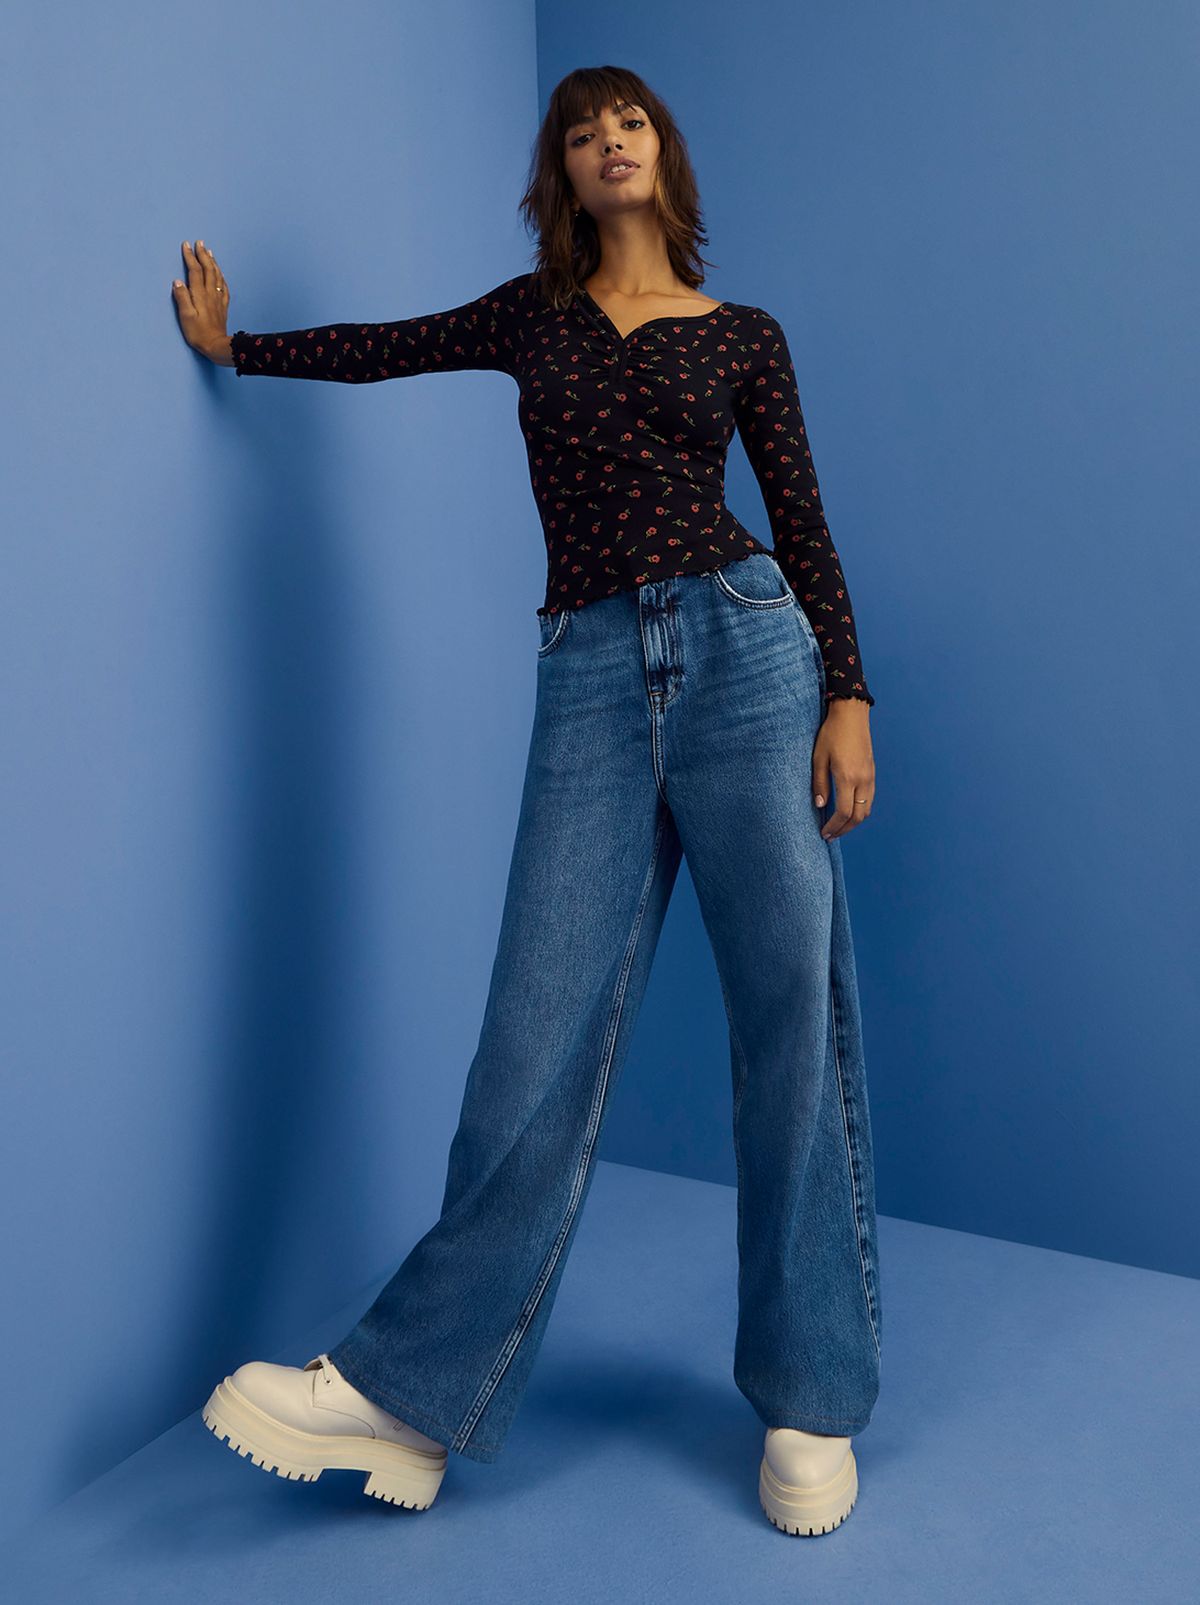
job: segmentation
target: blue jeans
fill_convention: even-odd
[[[714,570],[651,582],[578,609],[538,616],[537,691],[527,768],[489,995],[450,1153],[441,1214],[331,1357],[351,1383],[378,1404],[469,1459],[492,1462],[501,1451],[541,1343],[594,1170],[595,1152],[638,1011],[682,853],[686,856],[722,986],[731,1050],[739,1271],[733,1380],[765,1424],[849,1436],[866,1427],[878,1392],[880,1317],[872,1150],[856,973],[839,842],[823,840],[811,785],[811,751],[824,710],[823,660],[810,625],[773,556],[756,552]]]

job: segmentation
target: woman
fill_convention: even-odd
[[[364,383],[434,371],[490,369],[512,374],[548,556],[547,592],[538,610],[537,695],[525,783],[490,991],[449,1160],[441,1215],[350,1333],[302,1369],[251,1361],[215,1388],[203,1418],[233,1448],[283,1475],[311,1479],[330,1466],[367,1470],[366,1492],[420,1509],[433,1502],[451,1449],[482,1462],[498,1456],[540,1345],[593,1173],[593,1160],[682,854],[686,854],[717,963],[730,1029],[738,1193],[739,1313],[733,1377],[767,1427],[758,1491],[768,1517],[789,1533],[820,1534],[843,1521],[858,1494],[851,1438],[867,1424],[878,1392],[880,1316],[870,1124],[840,839],[869,816],[874,789],[867,691],[843,575],[825,523],[786,341],[779,323],[761,308],[702,295],[700,209],[686,148],[667,107],[634,73],[608,68],[574,71],[553,92],[522,207],[539,236],[539,265],[464,305],[420,318],[226,336],[228,286],[210,250],[185,246],[189,284],[174,284],[184,336],[201,353],[246,374]],[[724,454],[736,429],[763,490],[775,545],[762,545],[723,504]]]

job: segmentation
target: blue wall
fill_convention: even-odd
[[[872,690],[879,787],[874,818],[847,842],[884,1212],[1189,1274],[1200,1269],[1186,1186],[1196,1139],[1195,613],[1194,278],[1194,18],[1181,7],[888,6],[652,5],[611,16],[566,6],[358,4],[209,7],[202,29],[168,10],[10,7],[0,120],[8,161],[5,475],[9,557],[0,618],[4,731],[4,1128],[6,1351],[22,1367],[6,1408],[11,1441],[43,1447],[5,1464],[4,1519],[17,1525],[196,1407],[226,1366],[275,1351],[390,1268],[436,1215],[449,1141],[486,994],[528,737],[543,554],[508,377],[467,374],[355,389],[240,379],[193,356],[179,336],[170,290],[183,237],[212,244],[233,287],[232,328],[419,313],[463,301],[530,263],[515,208],[546,93],[572,65],[616,59],[644,71],[681,117],[707,202],[713,294],[768,306],[788,329],[829,515],[853,591]],[[684,870],[602,1156],[733,1183],[725,1029],[716,980]],[[753,529],[767,530],[754,479],[735,452],[728,498]],[[451,474],[449,452],[469,436],[479,455]]]
[[[7,1386],[4,1521],[17,1524],[196,1408],[227,1366],[280,1347],[379,1275],[433,1219],[493,955],[531,718],[544,554],[508,375],[465,373],[359,388],[238,378],[189,351],[171,299],[185,237],[213,247],[232,287],[231,330],[416,313],[455,304],[528,267],[530,244],[515,213],[537,120],[533,7],[350,4],[210,7],[202,20],[139,6],[9,8],[1,116],[7,161],[6,572],[2,594],[4,906],[4,1351],[17,1365]]]

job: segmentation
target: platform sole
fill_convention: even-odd
[[[261,1468],[290,1480],[314,1481],[327,1469],[361,1470],[367,1474],[363,1492],[378,1499],[411,1509],[427,1509],[434,1501],[444,1476],[447,1455],[439,1456],[405,1445],[349,1436],[306,1433],[276,1420],[248,1399],[226,1379],[216,1387],[202,1410],[202,1420],[217,1438]]]
[[[786,1483],[776,1475],[764,1454],[760,1469],[759,1490],[760,1502],[770,1521],[781,1530],[796,1536],[818,1536],[832,1530],[842,1523],[853,1508],[858,1492],[857,1465],[851,1448],[841,1470],[826,1483],[810,1487],[800,1487]]]

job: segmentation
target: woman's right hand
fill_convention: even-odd
[[[182,246],[188,277],[186,285],[180,280],[174,281],[173,292],[184,338],[192,348],[220,365],[234,366],[226,324],[230,297],[228,287],[215,258],[201,240],[197,240],[195,251],[185,239]]]

